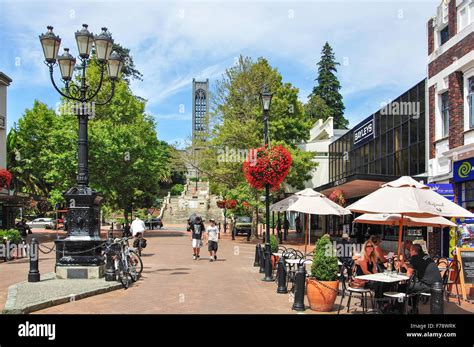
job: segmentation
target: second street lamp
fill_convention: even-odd
[[[265,186],[265,202],[266,220],[265,243],[265,275],[263,279],[265,281],[273,281],[273,277],[272,274],[273,272],[271,260],[270,233],[270,201],[269,197],[270,185],[267,183]],[[265,146],[269,146],[269,126],[268,122],[270,106],[271,105],[272,95],[269,91],[267,86],[265,85],[262,90],[261,99],[264,118],[264,136]]]

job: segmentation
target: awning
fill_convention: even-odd
[[[315,190],[327,196],[329,196],[334,190],[339,189],[343,192],[345,198],[348,199],[366,196],[379,188],[382,184],[399,178],[399,176],[366,174],[355,174],[347,177],[316,188]]]

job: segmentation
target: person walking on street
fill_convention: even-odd
[[[210,262],[216,261],[217,259],[217,255],[216,255],[218,248],[219,229],[216,225],[216,223],[214,219],[209,219],[210,224],[211,225],[206,228],[207,234],[207,240],[206,242],[210,256]]]
[[[133,237],[143,237],[146,229],[145,223],[140,219],[138,215],[136,215],[135,220],[131,223],[130,230],[132,234]]]
[[[199,260],[200,256],[200,248],[201,248],[203,244],[202,239],[202,235],[205,231],[205,227],[201,217],[197,216],[196,216],[191,224],[190,228],[191,230],[192,245],[193,251],[193,259],[195,260]]]
[[[136,214],[135,220],[131,223],[130,230],[132,234],[132,235],[135,239],[133,245],[137,250],[138,253],[141,257],[141,250],[146,247],[146,241],[144,238],[144,233],[146,229],[145,223]]]

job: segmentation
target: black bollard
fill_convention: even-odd
[[[285,294],[288,293],[287,286],[287,273],[284,258],[280,257],[278,264],[277,276],[278,280],[278,284],[277,293],[281,294]]]
[[[256,245],[255,256],[254,263],[254,267],[259,267],[260,265],[260,252],[259,248],[261,248],[260,244],[259,243]]]
[[[292,309],[298,311],[304,311],[305,309],[304,298],[305,294],[306,274],[305,266],[303,265],[299,265],[295,277],[295,284],[294,301]]]
[[[30,245],[30,251],[29,249],[30,257],[30,267],[28,275],[28,282],[39,282],[40,280],[39,263],[39,244],[36,238],[32,238]]]
[[[271,252],[270,245],[266,244],[265,247],[264,254],[265,252],[264,272],[265,276],[264,275],[263,281],[269,282],[274,281],[273,275],[272,256]]]
[[[259,248],[260,256],[259,255],[260,266],[259,273],[264,273],[265,271],[265,256],[263,248],[262,249],[261,244]]]
[[[106,265],[105,280],[108,281],[114,281],[116,280],[115,269],[115,262],[113,258],[113,253],[111,248],[110,247],[108,251],[106,254]],[[113,233],[109,233],[108,238],[108,244],[111,245],[113,241]]]
[[[432,284],[430,292],[431,292],[430,309],[430,313],[433,314],[444,314],[444,301],[443,284],[440,282],[436,282]]]

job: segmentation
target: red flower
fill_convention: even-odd
[[[225,208],[225,200],[219,200],[221,201],[217,201],[217,204],[218,208],[222,208],[221,209]]]
[[[6,169],[0,169],[0,187],[9,189],[12,179],[12,174]]]
[[[286,177],[290,169],[292,161],[291,154],[283,146],[279,145],[271,148],[265,146],[254,149],[252,149],[242,167],[243,173],[248,183],[253,187],[257,189],[263,189],[267,183],[269,184],[271,189],[278,189]]]
[[[225,203],[225,207],[228,209],[232,209],[236,208],[237,204],[237,201],[234,199],[230,199],[232,200],[226,200]]]
[[[342,206],[344,206],[346,202],[343,191],[339,189],[335,189],[329,196],[329,199],[337,203]]]
[[[248,202],[244,201],[243,203],[242,201],[242,206],[245,208],[249,208],[250,206],[250,204]]]

